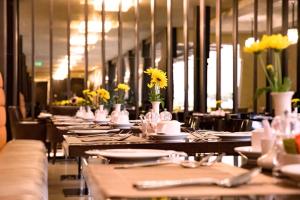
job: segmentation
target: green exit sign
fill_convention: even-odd
[[[35,67],[42,67],[43,65],[43,61],[35,61]]]

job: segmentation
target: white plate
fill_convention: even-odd
[[[154,140],[164,140],[162,141],[169,140],[185,140],[183,139],[187,138],[188,134],[186,133],[180,133],[178,134],[151,134],[149,135],[149,139]]]
[[[111,130],[71,130],[70,132],[78,134],[91,134],[106,133],[110,131]]]
[[[221,138],[232,139],[242,139],[240,138],[246,139],[244,138],[248,139],[249,138],[250,140],[251,136],[251,132],[213,132],[210,134],[217,136]]]
[[[84,152],[91,155],[99,155],[108,158],[119,159],[134,160],[147,159],[151,159],[169,156],[175,152],[173,151],[162,150],[148,149],[109,149],[105,150],[91,150]]]
[[[109,119],[105,120],[99,120],[95,119],[94,121],[98,123],[104,123],[102,124],[106,123],[105,124],[109,123]]]
[[[119,124],[113,123],[110,125],[114,128],[123,129],[130,129],[134,124],[133,123],[125,124]]]
[[[129,120],[130,123],[142,123],[142,121],[140,120]]]
[[[256,151],[252,149],[252,146],[243,146],[241,147],[236,147],[235,146],[234,151],[242,154],[249,158],[257,159],[257,158],[261,156],[261,151],[257,151],[256,149]]]
[[[285,175],[289,177],[294,180],[299,181],[300,181],[300,164],[292,164],[290,165],[286,165],[282,167],[281,168],[281,172]]]

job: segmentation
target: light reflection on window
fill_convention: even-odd
[[[173,76],[174,82],[173,80],[174,88],[174,93],[173,110],[180,111],[184,110],[184,64],[183,57],[179,57],[178,59],[174,60],[173,67]],[[194,104],[194,56],[190,55],[188,59],[188,97],[189,101],[188,102],[189,106],[189,110],[193,110]]]
[[[233,109],[233,98],[232,100],[233,92],[233,46],[226,44],[227,45],[222,44],[221,53],[221,95],[222,105],[221,103],[222,108],[227,109]],[[207,74],[207,110],[209,111],[216,106],[216,55],[215,44],[212,44],[210,50],[208,61]],[[239,51],[239,45],[238,48],[238,88],[240,84],[240,75],[241,63]]]

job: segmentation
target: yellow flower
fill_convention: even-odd
[[[126,84],[121,83],[119,84],[118,85],[116,89],[115,87],[115,91],[122,90],[124,90],[126,92],[130,90],[130,87]]]
[[[102,100],[107,103],[108,102],[106,101],[110,99],[110,95],[108,91],[102,88],[101,88],[96,91],[100,98]]]
[[[166,73],[161,70],[157,69],[155,71],[154,69],[151,76],[151,80],[150,84],[158,85],[160,88],[164,88],[167,87],[167,82],[168,82],[167,78]]]
[[[83,95],[87,95],[90,91],[89,89],[86,89],[82,91]]]
[[[247,53],[259,53],[265,50],[266,48],[265,43],[258,42],[260,41],[258,40],[256,41],[254,41],[251,45],[247,46],[244,47],[244,51]]]
[[[153,72],[153,71],[157,70],[154,68],[149,68],[145,71],[143,72],[151,76]]]
[[[98,96],[96,95],[98,94],[94,91],[92,91],[87,94],[90,95],[92,97]]]
[[[271,64],[270,64],[265,67],[269,70],[272,70],[273,69],[273,65]]]
[[[263,35],[261,43],[267,48],[273,49],[279,51],[284,49],[288,47],[291,43],[288,38],[288,36],[284,36],[281,34],[275,34],[273,35]]]
[[[292,103],[294,103],[292,104],[300,102],[300,99],[299,98],[296,98],[292,99]]]

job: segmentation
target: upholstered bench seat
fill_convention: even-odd
[[[48,174],[47,165],[46,150],[43,143],[39,141],[25,140],[14,140],[9,142],[1,149],[0,154],[0,172],[1,176],[0,183],[0,199],[19,199],[48,200]]]

